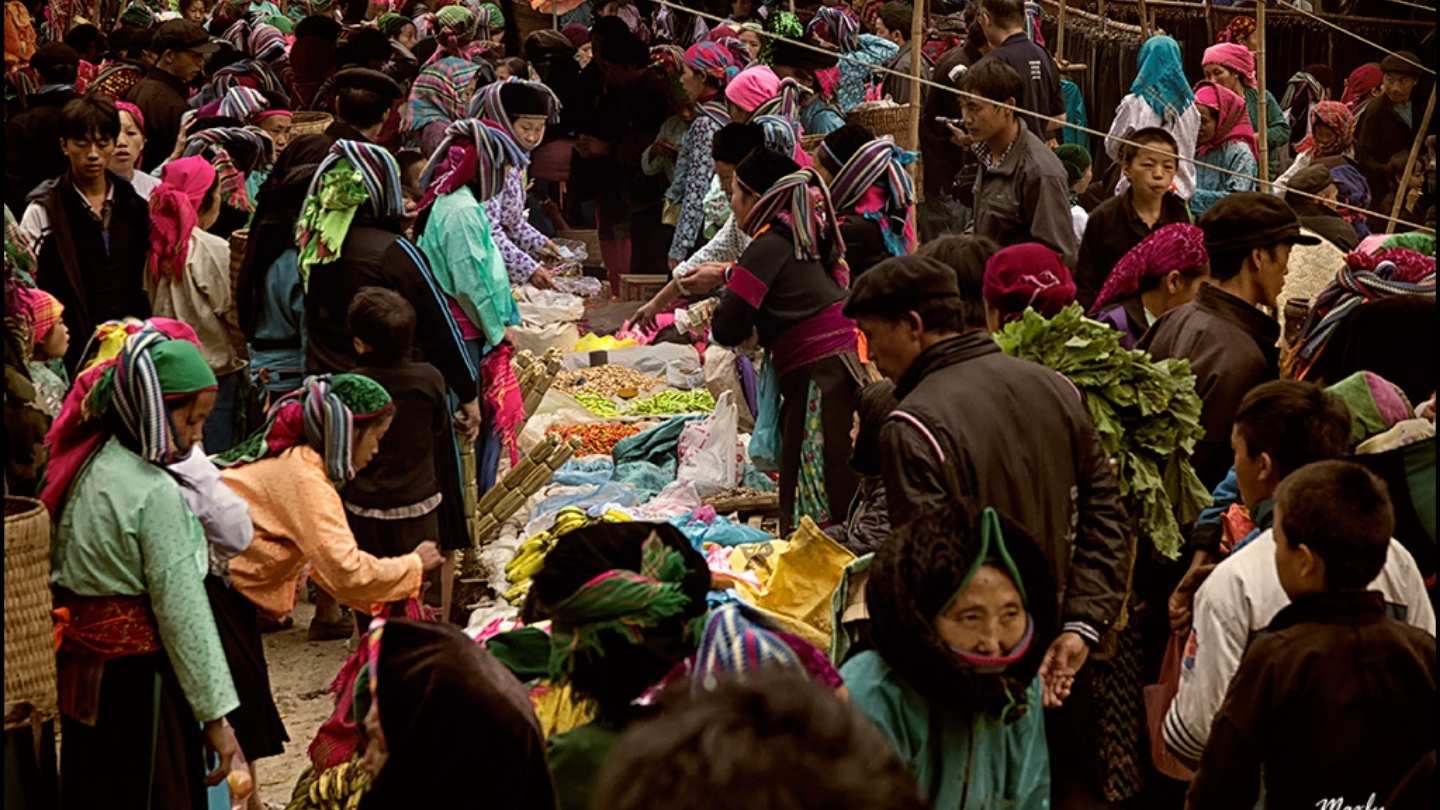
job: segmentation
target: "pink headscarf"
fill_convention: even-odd
[[[1145,279],[1164,276],[1173,271],[1183,271],[1207,265],[1209,261],[1202,228],[1189,223],[1171,223],[1155,230],[1122,257],[1110,273],[1092,307],[1091,313],[1099,313],[1113,303],[1136,293]]]
[[[748,112],[752,112],[763,103],[776,96],[779,90],[780,80],[768,66],[756,65],[742,71],[726,86],[725,94],[727,99]]]
[[[145,118],[139,107],[132,103],[127,101],[118,100],[113,103],[118,112],[125,112],[130,114],[134,120],[138,128],[143,131],[145,128]]]
[[[217,171],[208,160],[198,155],[173,161],[164,166],[160,184],[152,191],[149,202],[152,224],[148,265],[152,274],[162,276],[167,270],[178,280],[183,273],[188,256],[188,240],[197,223],[199,210],[216,179]]]
[[[1202,66],[1214,64],[1227,68],[1239,76],[1245,87],[1256,87],[1254,55],[1243,45],[1231,43],[1220,43],[1205,49],[1202,59]]]
[[[1215,111],[1217,121],[1214,134],[1210,141],[1196,144],[1196,156],[1205,155],[1233,140],[1244,141],[1258,161],[1259,156],[1255,133],[1251,124],[1244,99],[1232,91],[1208,81],[1202,81],[1196,85],[1195,93],[1196,103]]]

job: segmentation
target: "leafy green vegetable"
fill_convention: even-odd
[[[1064,374],[1083,394],[1105,454],[1116,461],[1122,496],[1141,533],[1167,558],[1178,558],[1182,542],[1180,526],[1193,521],[1212,498],[1195,473],[1188,458],[1204,432],[1200,424],[1201,403],[1187,361],[1179,359],[1155,361],[1146,352],[1121,348],[1119,333],[1106,325],[1085,318],[1079,304],[1073,304],[1048,321],[1032,309],[993,337],[1005,353],[1043,365]]]

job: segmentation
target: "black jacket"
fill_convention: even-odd
[[[336,262],[314,266],[310,274],[305,298],[308,347],[305,372],[311,374],[348,372],[359,363],[347,323],[348,308],[356,293],[364,286],[377,286],[396,291],[414,307],[417,317],[415,343],[427,361],[438,368],[461,402],[469,402],[477,396],[477,371],[472,365],[460,333],[421,251],[400,234],[374,224],[357,221],[351,226]]]
[[[1202,483],[1211,490],[1225,478],[1234,460],[1230,440],[1234,417],[1244,396],[1256,385],[1279,378],[1277,342],[1280,334],[1279,323],[1249,303],[1213,285],[1204,284],[1193,301],[1172,310],[1160,318],[1139,343],[1138,348],[1149,351],[1154,359],[1186,358],[1196,378],[1196,391],[1202,401],[1201,421],[1206,434],[1197,444],[1191,461]]]
[[[1050,117],[1058,117],[1066,113],[1061,92],[1059,71],[1052,56],[1023,32],[1017,32],[986,54],[984,59],[997,59],[1011,65],[1023,82],[1023,93],[1018,105],[1028,111]],[[1055,126],[1050,121],[1023,114],[1021,118],[1034,134],[1043,141],[1048,140],[1048,132]]]
[[[178,77],[156,67],[151,67],[145,77],[128,91],[125,99],[138,106],[144,116],[146,141],[143,166],[153,168],[158,166],[172,153],[179,133],[181,117],[188,109],[188,88]]]
[[[1187,223],[1191,220],[1186,202],[1176,194],[1167,192],[1162,198],[1160,215],[1153,227],[1148,225],[1138,216],[1133,205],[1132,191],[1128,188],[1124,193],[1112,196],[1102,202],[1090,212],[1083,238],[1080,243],[1074,278],[1077,286],[1077,300],[1087,309],[1093,304],[1109,274],[1120,260],[1154,230],[1172,223]]]
[[[1371,590],[1303,595],[1282,610],[1247,649],[1219,711],[1187,799],[1188,810],[1254,807],[1263,780],[1266,808],[1323,808],[1336,798],[1346,807],[1365,807],[1372,794],[1377,809],[1416,762],[1435,748],[1436,645],[1432,635],[1387,616],[1381,595]]]
[[[1063,595],[1059,619],[1086,623],[1098,635],[1115,619],[1124,598],[1129,560],[1127,519],[1119,497],[1118,484],[1101,449],[1089,415],[1075,387],[1056,371],[1003,354],[987,332],[973,331],[943,341],[922,352],[899,381],[895,393],[900,402],[881,430],[880,456],[891,522],[901,522],[896,516],[919,514],[962,495],[973,498],[978,506],[991,506],[1025,526],[1050,560]]]
[[[1416,128],[1414,124],[1407,124],[1395,111],[1394,106],[1383,93],[1366,104],[1357,121],[1354,152],[1356,162],[1368,182],[1372,201],[1382,200],[1394,187],[1388,169],[1388,163],[1395,154],[1409,151],[1414,141]],[[1418,122],[1422,107],[1411,96],[1412,121]]]
[[[28,99],[29,108],[7,121],[5,128],[6,156],[6,180],[5,203],[17,217],[22,215],[27,195],[41,183],[60,176],[68,170],[68,160],[59,147],[61,107],[76,97],[73,87],[62,84],[31,95]]]
[[[885,244],[879,223],[864,218],[861,214],[853,212],[840,213],[841,233],[845,243],[845,259],[850,272],[851,283],[869,269],[892,256]]]
[[[49,220],[49,231],[40,241],[37,259],[36,285],[55,296],[64,307],[63,317],[72,338],[64,363],[73,376],[80,356],[96,326],[105,321],[130,316],[144,319],[152,314],[143,276],[149,246],[150,222],[148,206],[128,182],[107,171],[107,179],[111,187],[108,238],[91,210],[67,174],[42,184],[31,193],[27,201],[44,206]]]
[[[711,330],[715,342],[723,346],[738,346],[749,339],[753,330],[757,331],[761,347],[772,349],[787,330],[845,297],[847,292],[837,284],[822,262],[796,259],[791,235],[787,226],[777,220],[769,229],[759,235],[747,248],[731,271],[732,280],[722,292],[712,318]],[[734,274],[748,274],[759,286],[742,284]],[[762,297],[752,300],[757,291]]]

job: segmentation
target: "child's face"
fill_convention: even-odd
[[[1275,563],[1279,580],[1288,597],[1293,600],[1302,595],[1324,591],[1324,568],[1322,560],[1303,544],[1292,547],[1290,539],[1283,532],[1282,507],[1278,503],[1275,509],[1273,535],[1275,543]]]
[[[417,161],[411,163],[406,167],[403,178],[403,185],[407,190],[416,191],[420,190],[420,183],[425,161]]]
[[[203,24],[206,14],[205,5],[203,0],[192,0],[183,6],[183,15],[186,20],[199,24]]]
[[[513,75],[508,65],[502,62],[496,69],[497,80],[502,82],[508,79]]]
[[[1020,641],[1026,629],[1026,613],[1019,593],[1009,575],[1000,568],[987,563],[981,566],[965,587],[935,620],[936,631],[947,645],[960,652],[990,656],[998,656],[1014,648]]]
[[[393,412],[386,415],[372,425],[367,426],[357,432],[352,453],[352,464],[357,473],[368,465],[377,453],[382,439],[393,421]]]
[[[1159,150],[1145,148],[1137,151],[1124,170],[1132,185],[1143,198],[1156,199],[1164,195],[1173,185],[1177,167],[1175,158]]]
[[[40,359],[47,359],[63,357],[69,349],[69,335],[68,328],[62,319],[54,325],[44,340],[38,346]]]

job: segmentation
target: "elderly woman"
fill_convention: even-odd
[[[1229,90],[1244,99],[1251,127],[1259,129],[1259,105],[1263,102],[1266,106],[1266,128],[1269,175],[1274,178],[1280,173],[1290,135],[1290,128],[1280,104],[1269,90],[1262,90],[1256,86],[1254,55],[1246,46],[1230,43],[1222,43],[1206,49],[1202,58],[1202,63],[1205,79]]]
[[[1186,223],[1174,223],[1158,228],[1127,253],[1109,274],[1091,310],[1094,319],[1111,326],[1121,333],[1121,346],[1131,349],[1152,325],[1166,312],[1192,300],[1209,271],[1209,258],[1204,243],[1204,234],[1199,227]]]
[[[1340,101],[1320,101],[1311,108],[1309,114],[1309,133],[1296,146],[1297,155],[1290,167],[1275,180],[1275,193],[1284,193],[1291,179],[1312,164],[1323,164],[1330,168],[1352,163],[1356,119],[1348,107]]]

